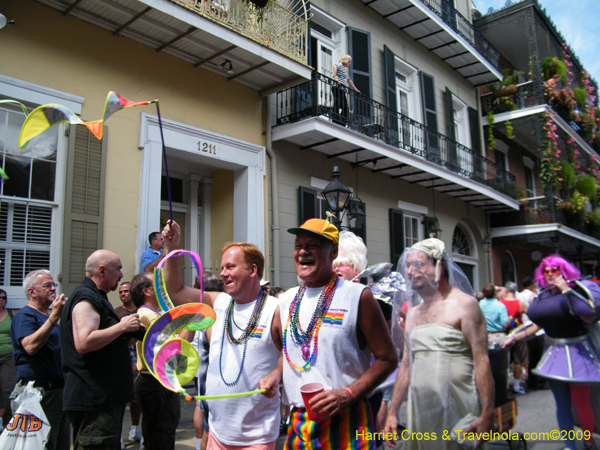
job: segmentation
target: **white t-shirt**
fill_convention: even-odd
[[[278,305],[278,298],[268,296],[259,323],[254,333],[247,342],[246,354],[239,381],[235,386],[228,386],[224,383],[223,378],[230,384],[235,380],[240,370],[244,351],[244,344],[237,345],[229,343],[224,331],[227,310],[232,297],[222,292],[216,299],[214,305],[216,320],[212,327],[206,387],[206,395],[219,395],[256,390],[259,380],[271,372],[275,367],[281,354],[276,348],[271,337],[271,326],[273,317]],[[270,400],[261,394],[227,399],[210,400],[209,409],[209,428],[220,443],[239,446],[269,443],[276,440],[279,434],[280,413],[279,408],[279,394]],[[245,329],[248,324],[256,303],[256,301],[243,305],[234,303],[233,320],[233,336],[239,338],[243,332],[235,326]],[[222,373],[220,372],[221,342],[223,338]]]
[[[321,325],[318,336],[317,354],[307,371],[301,372],[293,368],[284,357],[283,366],[283,385],[287,400],[292,406],[305,407],[299,388],[307,383],[318,382],[323,383],[325,390],[345,388],[360,377],[370,366],[371,352],[367,345],[362,351],[357,344],[357,320],[360,297],[366,286],[340,279],[335,294],[328,311]],[[299,319],[302,330],[306,330],[316,307],[320,295],[324,287],[319,288],[307,288],[301,303]],[[301,347],[293,342],[289,326],[284,336],[289,357],[296,366],[303,366],[306,362],[302,357]],[[293,288],[279,296],[282,326],[285,327],[289,314],[290,306],[299,288]],[[310,344],[311,355],[314,350],[314,334]]]

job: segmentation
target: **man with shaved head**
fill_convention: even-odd
[[[134,399],[132,370],[128,348],[135,340],[132,335],[139,337],[140,318],[136,313],[119,318],[107,297],[107,293],[116,290],[122,276],[122,264],[118,255],[107,250],[97,250],[87,259],[85,268],[86,276],[84,282],[73,291],[62,312],[61,342],[65,382],[63,408],[73,427],[73,449],[119,450],[122,427],[122,420],[126,404]]]

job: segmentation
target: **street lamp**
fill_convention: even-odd
[[[350,199],[349,206],[349,213],[348,211],[349,219],[349,227],[351,231],[360,236],[364,238],[363,233],[365,225],[366,220],[365,207],[364,202],[357,197]]]
[[[483,237],[482,243],[483,249],[485,253],[490,253],[492,246],[492,239],[490,234],[488,233],[487,232],[484,238]]]
[[[323,190],[322,194],[335,216],[334,223],[338,228],[341,223],[341,219],[340,215],[346,208],[351,195],[351,190],[339,180],[340,174],[338,166],[334,166],[332,175],[333,179],[329,183]]]
[[[442,234],[442,230],[439,224],[439,220],[434,215],[432,223],[429,229],[429,232],[430,238],[435,238],[441,240]]]

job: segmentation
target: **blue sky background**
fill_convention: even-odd
[[[567,43],[575,53],[585,70],[589,72],[596,82],[600,84],[600,0],[538,0],[539,4],[543,7],[565,39]],[[506,0],[472,0],[475,7],[485,16],[491,6],[496,10],[502,9],[506,5]],[[512,0],[512,4],[519,1]]]

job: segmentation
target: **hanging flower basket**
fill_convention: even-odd
[[[270,0],[245,0],[248,2],[252,4],[258,8],[262,8],[266,7],[269,1]]]
[[[512,84],[512,85],[507,86],[497,90],[493,92],[494,97],[498,98],[503,97],[505,97],[516,93],[518,89],[517,85]]]

